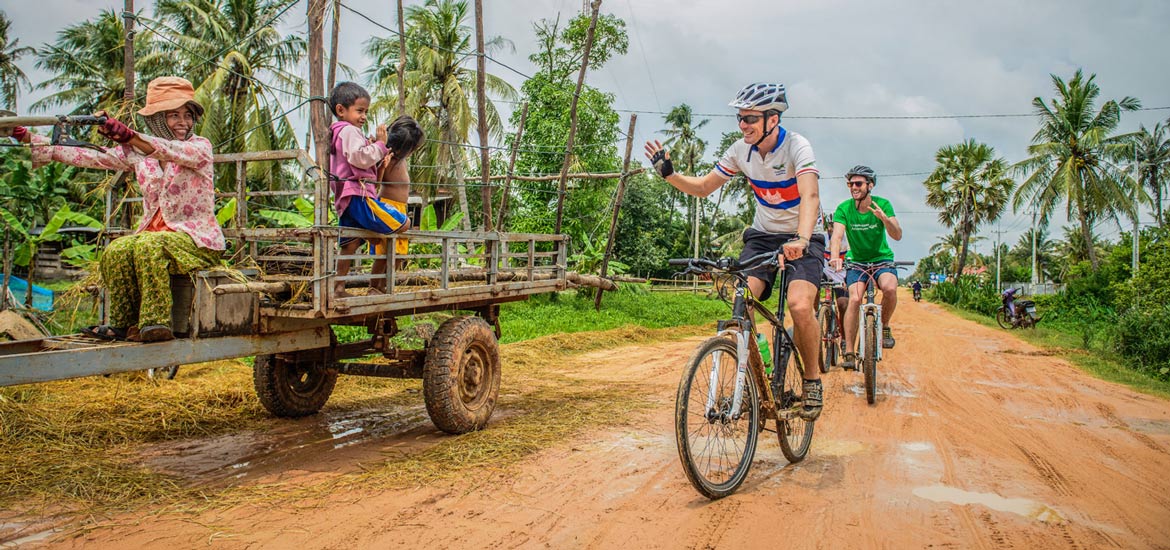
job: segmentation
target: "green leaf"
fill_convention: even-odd
[[[445,220],[439,230],[446,231],[451,231],[456,229],[463,216],[463,212],[457,212]]]
[[[222,226],[226,225],[230,220],[234,219],[237,208],[237,203],[236,198],[231,198],[216,214],[216,221]]]
[[[307,200],[302,197],[297,197],[294,201],[294,206],[303,217],[312,220],[314,217],[315,206],[313,202]]]
[[[19,245],[14,252],[14,256],[13,261],[14,265],[22,267],[27,267],[31,261],[33,241],[29,240]]]
[[[263,209],[257,212],[262,216],[272,220],[281,226],[288,227],[304,228],[312,226],[312,220],[304,217],[299,214],[290,212],[278,211]]]
[[[28,237],[28,231],[20,222],[17,217],[7,210],[3,208],[0,208],[0,217],[9,228],[15,230],[22,236],[26,238]]]
[[[437,229],[436,213],[433,204],[428,204],[423,210],[420,222],[420,229],[424,231],[433,231]]]
[[[76,267],[83,268],[87,267],[94,261],[95,257],[96,245],[90,244],[83,244],[65,248],[61,253],[62,258],[68,263]]]

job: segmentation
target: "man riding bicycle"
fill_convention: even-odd
[[[844,267],[839,255],[842,238],[847,236],[850,244],[847,259],[854,264],[846,275],[850,302],[845,315],[844,324],[847,349],[843,364],[843,368],[854,369],[857,363],[856,345],[859,309],[864,299],[865,289],[872,276],[882,294],[882,348],[894,348],[895,342],[889,326],[897,303],[897,273],[892,267],[870,269],[871,265],[894,261],[894,255],[888,244],[887,235],[896,241],[901,239],[902,231],[889,200],[871,194],[877,178],[875,172],[867,166],[857,165],[845,175],[852,196],[840,204],[835,211],[833,232],[830,246],[833,268],[839,271]]]
[[[782,84],[756,83],[744,87],[729,105],[737,109],[738,126],[744,137],[732,145],[712,170],[704,176],[687,176],[674,172],[669,155],[657,140],[645,143],[645,153],[660,176],[680,191],[698,197],[706,197],[739,173],[743,173],[749,182],[757,202],[752,226],[744,231],[740,261],[765,252],[783,249],[778,258],[782,269],[786,262],[793,267],[787,280],[788,304],[794,326],[793,335],[798,352],[810,366],[819,353],[820,334],[814,313],[816,296],[822,273],[825,242],[823,235],[815,232],[820,209],[818,173],[811,145],[805,138],[780,126],[781,113],[788,108],[785,88]],[[824,401],[819,368],[806,368],[804,372],[802,417],[811,420],[819,416]],[[762,302],[770,296],[777,270],[764,267],[749,272],[749,289]]]

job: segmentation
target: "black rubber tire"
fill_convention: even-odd
[[[716,406],[729,405],[734,390],[738,360],[736,344],[732,339],[720,336],[710,338],[702,343],[690,359],[684,371],[676,397],[675,426],[677,449],[686,477],[701,494],[713,500],[733,494],[747,477],[757,445],[760,426],[759,417],[759,393],[752,375],[745,376],[746,384],[741,407],[747,406],[746,418],[719,425],[717,421],[708,420],[706,405],[711,369],[715,351],[720,353],[720,380]],[[730,474],[720,481],[708,479],[706,467],[713,463],[708,457],[696,455],[702,449],[728,449],[720,437],[720,444],[712,445],[711,438],[733,430],[746,430],[742,447],[734,446],[739,456],[730,458],[737,460]],[[699,434],[705,429],[712,431],[706,439],[692,443],[689,436]]]
[[[777,433],[782,452],[786,459],[791,463],[799,463],[806,457],[812,441],[815,425],[815,421],[807,421],[797,415],[786,419],[780,419],[777,424]],[[797,349],[793,348],[788,364],[784,366],[786,370],[782,391],[791,396],[800,395],[802,391],[804,364]],[[790,340],[792,337],[792,327],[787,329]]]
[[[294,363],[278,355],[259,355],[255,357],[253,373],[254,388],[262,405],[275,416],[289,418],[303,417],[317,413],[327,402],[335,386],[338,374],[332,366],[321,362],[308,362]]]
[[[452,434],[461,434],[486,428],[498,398],[501,376],[498,342],[493,328],[482,318],[470,315],[451,317],[438,328],[427,349],[423,372],[423,390],[426,407],[433,424],[442,431]]]
[[[168,380],[172,380],[176,377],[179,367],[178,365],[147,369],[148,377],[152,379]]]
[[[878,321],[876,315],[870,313],[866,315],[865,323],[866,329],[866,353],[864,358],[862,358],[862,366],[866,398],[868,404],[874,404],[876,399],[876,369],[878,346],[882,344],[879,336]]]
[[[1001,306],[1001,307],[997,309],[995,316],[996,321],[999,326],[1004,329],[1009,329],[1013,328],[1011,323],[1007,316],[1007,313],[1005,308]]]
[[[837,364],[836,347],[833,340],[829,336],[835,329],[835,306],[822,303],[819,307],[817,313],[817,318],[819,322],[821,342],[820,350],[819,367],[821,373],[828,373],[831,367]]]

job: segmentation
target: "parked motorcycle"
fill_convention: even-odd
[[[1003,329],[1034,328],[1042,318],[1037,312],[1035,302],[1030,300],[1017,300],[1016,295],[1023,288],[1006,289],[1002,294],[1003,305],[997,309],[996,316],[997,324]]]

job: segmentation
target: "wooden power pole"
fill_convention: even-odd
[[[492,198],[489,175],[490,169],[490,157],[488,147],[488,131],[486,111],[486,92],[485,80],[486,68],[485,45],[483,25],[483,0],[475,0],[476,43],[477,53],[477,70],[476,87],[478,122],[478,133],[480,152],[481,191],[483,214],[483,229],[491,232],[493,223],[491,210]]]
[[[570,128],[566,143],[565,155],[560,176],[557,211],[554,232],[560,234],[562,227],[564,203],[566,198],[567,180],[567,174],[571,160],[578,120],[577,109],[592,46],[598,17],[601,0],[593,0],[591,6],[592,11],[591,22],[587,32],[586,42],[575,91],[571,104],[570,113]]]

